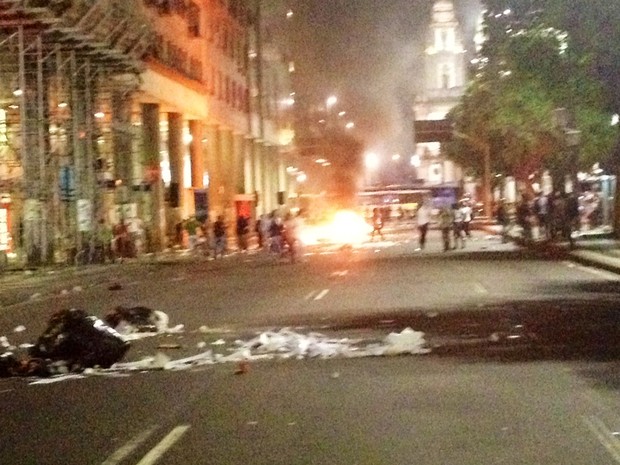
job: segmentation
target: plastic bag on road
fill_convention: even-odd
[[[106,369],[123,358],[130,346],[119,333],[96,317],[87,315],[82,309],[70,309],[56,312],[50,320],[47,328],[30,350],[30,357],[54,361],[64,361],[70,367],[77,367],[82,368],[99,366]]]

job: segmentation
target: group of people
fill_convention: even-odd
[[[185,232],[187,235],[187,245],[190,250],[200,250],[206,255],[215,259],[224,256],[227,250],[227,230],[223,215],[219,215],[214,222],[210,225],[208,220],[200,221],[194,216],[186,219],[177,225],[176,236],[176,244],[184,244],[183,236]]]
[[[301,254],[301,242],[299,237],[302,226],[302,211],[300,210],[296,215],[289,211],[282,217],[275,210],[268,215],[264,214],[259,217],[256,222],[255,231],[257,235],[259,249],[266,250],[275,255],[282,257],[289,257],[292,261],[296,261]]]
[[[472,206],[468,200],[463,200],[449,205],[445,205],[439,209],[437,217],[438,226],[442,234],[442,242],[444,251],[452,250],[458,247],[464,248],[466,240],[471,238],[471,224],[474,214]],[[425,199],[416,212],[415,216],[417,224],[418,234],[418,246],[417,250],[422,250],[426,247],[427,237],[430,225],[433,219],[433,208],[429,199]],[[382,230],[384,222],[382,213],[380,209],[374,208],[371,220],[373,228],[370,237],[373,241],[377,235],[383,240],[384,238]]]
[[[258,250],[266,250],[283,257],[289,256],[294,260],[298,257],[300,249],[299,232],[301,225],[301,212],[295,216],[291,211],[282,216],[276,210],[268,215],[262,215],[256,219],[254,230],[257,240]],[[229,246],[228,234],[229,228],[223,215],[219,215],[211,225],[206,221],[200,222],[194,217],[188,218],[177,226],[177,243],[183,244],[183,232],[187,233],[187,245],[190,250],[198,249],[208,256],[214,259],[221,258],[228,252]],[[251,229],[251,221],[247,215],[239,214],[236,219],[234,227],[238,250],[243,253],[247,252],[249,248]]]
[[[523,239],[529,241],[534,239],[533,235],[534,227],[538,228],[539,236],[546,240],[552,241],[559,240],[567,240],[572,248],[574,244],[573,230],[579,229],[579,219],[580,215],[578,197],[573,193],[555,192],[549,195],[541,193],[532,198],[525,195],[516,206],[514,214],[516,224],[521,227]],[[507,203],[503,200],[499,204],[496,214],[498,223],[502,226],[502,234],[505,241],[513,223]]]
[[[473,219],[473,209],[468,201],[465,200],[453,203],[452,205],[445,205],[439,210],[438,219],[438,225],[442,235],[442,243],[444,252],[458,248],[465,248],[466,240],[471,238],[471,223]],[[428,222],[424,228],[424,234],[420,233],[420,248],[424,248],[425,238],[428,227]]]

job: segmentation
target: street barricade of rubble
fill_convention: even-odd
[[[430,352],[423,333],[407,328],[398,333],[392,332],[381,340],[374,342],[344,338],[337,339],[315,332],[304,334],[285,328],[278,331],[265,331],[248,340],[225,341],[221,339],[210,344],[219,347],[218,353],[208,350],[192,356],[175,360],[160,352],[135,362],[121,362],[130,347],[130,341],[149,336],[184,332],[183,324],[170,328],[168,314],[141,306],[127,307],[118,306],[102,319],[87,314],[84,310],[76,309],[61,310],[53,314],[45,331],[29,349],[27,357],[18,357],[3,335],[3,347],[8,350],[0,355],[0,377],[17,376],[34,376],[45,377],[73,373],[98,374],[152,370],[182,370],[204,365],[220,363],[244,363],[268,359],[323,359],[336,357],[351,358],[408,354],[424,354]],[[206,348],[206,342],[200,342],[198,348]]]

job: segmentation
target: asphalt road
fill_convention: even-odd
[[[618,375],[617,364],[584,362],[497,363],[436,358],[432,356],[347,360],[268,362],[255,363],[248,374],[237,376],[225,365],[189,373],[144,373],[116,379],[89,378],[48,385],[24,386],[12,380],[0,384],[3,430],[0,438],[2,463],[11,464],[237,464],[453,464],[617,464],[620,448],[616,430],[620,424],[617,394],[601,384]]]
[[[92,375],[51,384],[31,384],[37,380],[18,378],[0,380],[0,407],[3,414],[0,441],[0,464],[284,464],[329,463],[358,464],[487,464],[620,464],[618,369],[614,359],[580,355],[565,357],[503,356],[457,349],[447,353],[386,358],[269,361],[253,363],[248,373],[236,376],[234,364],[221,364],[188,371],[121,372],[112,377]],[[616,275],[577,265],[558,257],[536,255],[478,233],[465,249],[442,253],[435,231],[426,251],[416,251],[413,234],[402,233],[348,252],[330,248],[308,249],[304,262],[293,264],[262,254],[234,255],[221,261],[187,260],[172,263],[134,264],[32,276],[2,277],[0,332],[13,343],[32,342],[45,327],[50,313],[58,308],[79,307],[100,316],[119,304],[138,304],[167,312],[172,325],[185,324],[185,332],[135,342],[126,359],[136,360],[159,351],[174,359],[195,354],[216,340],[252,337],[261,328],[293,327],[302,332],[319,329],[334,335],[378,339],[412,321],[443,321],[484,310],[493,335],[504,333],[494,328],[495,320],[505,322],[504,309],[520,306],[531,320],[550,318],[541,308],[569,302],[584,311],[608,301],[613,316],[620,286]],[[481,323],[459,323],[458,337],[483,332]]]

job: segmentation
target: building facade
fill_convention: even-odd
[[[432,15],[424,58],[424,91],[415,99],[414,110],[415,120],[443,120],[451,109],[457,104],[464,93],[467,80],[467,62],[461,29],[455,14],[453,2],[448,0],[436,0],[432,8]],[[439,142],[416,143],[417,177],[429,185],[457,183],[463,178],[460,168],[450,161],[442,157]]]
[[[261,41],[260,3],[256,0],[147,0],[132,2],[112,0],[61,2],[52,5],[36,0],[0,1],[0,23],[4,30],[0,42],[2,85],[0,89],[0,191],[4,213],[0,214],[0,246],[6,251],[19,251],[28,263],[68,260],[68,256],[79,254],[85,243],[94,244],[122,220],[139,241],[139,251],[157,252],[174,244],[181,221],[194,215],[201,220],[223,215],[231,225],[238,213],[251,216],[274,209],[287,200],[281,193],[287,190],[281,130],[286,124],[266,110],[288,93],[287,68],[275,52],[264,53]],[[265,87],[278,76],[278,91]]]

